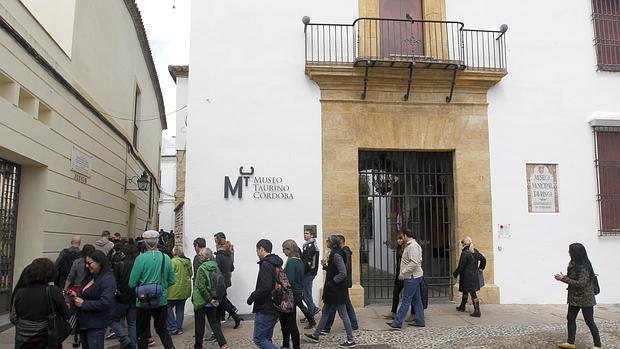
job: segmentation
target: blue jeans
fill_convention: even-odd
[[[93,329],[80,330],[80,340],[82,345],[82,349],[104,349],[104,340],[106,328],[91,328]]]
[[[415,324],[423,326],[425,325],[424,315],[424,311],[421,296],[421,290],[420,285],[422,281],[422,276],[417,278],[409,278],[404,280],[403,294],[401,303],[393,323],[396,327],[401,327],[404,320],[411,305],[413,306],[415,314]]]
[[[357,330],[359,328],[357,319],[355,311],[350,299],[348,292],[347,293],[345,303],[346,309],[350,322],[351,326],[353,330]],[[330,310],[324,330],[330,331],[334,321],[337,310],[337,307],[330,307]]]
[[[117,303],[116,305],[117,309],[116,316],[110,324],[109,326],[116,335],[120,343],[124,345],[124,344],[131,343],[133,347],[137,347],[136,317],[136,308],[132,305],[128,305]],[[122,321],[123,318],[125,318],[127,323],[127,334],[126,334]]]
[[[277,322],[279,318],[278,314],[264,313],[258,312],[255,317],[255,321],[253,333],[253,340],[255,344],[258,348],[265,349],[278,349],[278,347],[272,342],[274,327]]]
[[[183,327],[184,313],[184,309],[186,300],[168,300],[167,309],[167,327],[168,331],[172,332],[177,330],[182,331]]]
[[[303,288],[304,300],[306,303],[308,310],[311,314],[314,314],[315,310],[315,305],[313,301],[312,292],[313,280],[314,282],[315,275],[309,274],[305,274],[303,280]]]

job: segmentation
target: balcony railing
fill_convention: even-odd
[[[499,31],[465,29],[463,22],[401,19],[359,18],[351,24],[330,24],[310,23],[309,17],[304,17],[305,33],[305,55],[306,65],[365,65],[371,62],[373,65],[402,67],[415,63],[416,67],[439,68],[449,68],[490,71],[506,71],[506,50],[505,33],[508,27],[503,24]]]

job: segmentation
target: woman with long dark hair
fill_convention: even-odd
[[[48,316],[53,305],[56,312],[65,319],[69,319],[69,311],[65,302],[60,287],[48,284],[56,279],[56,270],[53,262],[46,258],[37,258],[29,265],[23,271],[16,286],[12,302],[15,314],[14,320],[16,325],[15,338],[15,348],[41,349],[48,348]]]
[[[589,328],[593,338],[594,348],[602,348],[599,332],[594,320],[594,307],[596,303],[593,284],[593,279],[595,275],[593,268],[587,254],[585,247],[579,243],[574,243],[569,246],[569,254],[571,259],[568,266],[566,275],[560,272],[554,276],[556,280],[566,283],[568,292],[567,300],[568,306],[567,318],[568,336],[567,342],[557,344],[557,348],[570,349],[575,349],[576,321],[577,315],[581,310],[586,324]]]
[[[80,295],[75,297],[74,301],[75,305],[81,309],[79,321],[80,337],[83,349],[104,349],[104,342],[105,332],[112,320],[114,314],[115,304],[116,281],[108,263],[108,258],[103,252],[96,250],[86,257],[86,266],[89,272],[83,282]]]

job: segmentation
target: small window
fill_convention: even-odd
[[[136,149],[138,148],[139,128],[140,119],[141,111],[141,92],[138,86],[136,84],[135,96],[134,100],[133,121],[133,145]]]
[[[592,18],[594,29],[594,41],[597,57],[597,64],[598,70],[620,72],[620,0],[592,0],[593,13]]]
[[[594,126],[595,148],[595,162],[597,171],[599,212],[600,216],[600,235],[605,236],[620,235],[620,126]]]

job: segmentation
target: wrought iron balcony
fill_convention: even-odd
[[[502,25],[500,30],[485,30],[465,29],[463,22],[403,19],[363,18],[356,19],[352,24],[333,24],[311,23],[308,17],[303,18],[305,37],[305,57],[306,65],[341,65],[399,67],[433,68],[463,70],[490,71],[506,72],[506,25]]]

